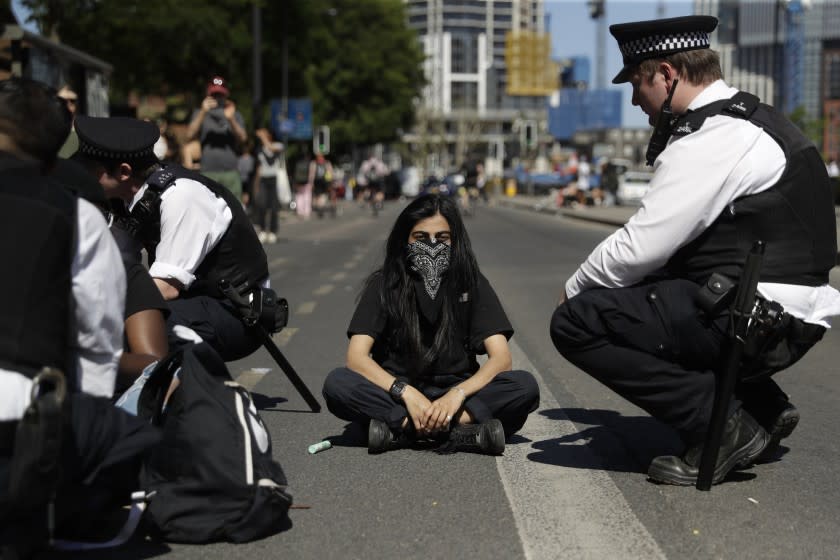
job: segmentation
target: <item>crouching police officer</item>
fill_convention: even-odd
[[[725,285],[739,279],[750,247],[756,239],[767,243],[758,289],[763,317],[747,342],[754,352],[743,362],[712,482],[719,483],[734,467],[745,467],[769,453],[794,429],[800,415],[770,376],[796,362],[824,335],[828,317],[840,311],[840,294],[827,284],[837,251],[835,221],[829,180],[817,149],[781,113],[723,82],[718,54],[709,49],[709,35],[718,23],[710,16],[693,16],[615,25],[610,27],[624,58],[624,67],[612,82],[631,82],[634,101],[655,125],[647,162],[655,167],[651,187],[638,212],[626,224],[598,246],[565,285],[564,301],[555,311],[550,329],[554,344],[568,360],[656,418],[676,429],[688,446],[684,455],[655,457],[648,475],[655,481],[686,486],[696,483],[700,452],[709,427],[716,381],[727,345],[728,305]]]
[[[242,320],[242,314],[223,293],[222,286],[226,286],[247,301],[251,301],[270,285],[267,258],[251,223],[238,200],[228,190],[212,180],[176,165],[162,165],[152,152],[159,135],[158,127],[152,123],[129,118],[107,118],[77,117],[76,128],[79,138],[79,150],[74,157],[94,173],[109,198],[115,199],[115,217],[113,229],[124,255],[129,252],[138,260],[141,247],[146,249],[152,278],[172,310],[167,321],[171,334],[170,348],[183,344],[178,327],[188,327],[217,350],[224,360],[231,361],[250,355],[259,345],[261,341]]]

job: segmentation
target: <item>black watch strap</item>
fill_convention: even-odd
[[[390,397],[397,402],[402,402],[402,398],[407,385],[405,382],[399,379],[395,379],[389,390]]]

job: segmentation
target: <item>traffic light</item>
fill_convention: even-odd
[[[536,123],[530,121],[526,121],[524,131],[525,143],[525,147],[529,149],[534,148],[537,142],[537,136]]]
[[[319,152],[325,155],[329,153],[330,149],[330,130],[328,126],[319,126],[314,139],[314,150]]]

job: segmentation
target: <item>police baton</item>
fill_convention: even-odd
[[[750,319],[755,305],[755,299],[765,248],[764,241],[755,241],[747,257],[739,282],[730,316],[728,345],[725,364],[717,376],[712,414],[701,457],[696,485],[697,490],[707,491],[711,488],[727,417],[728,409],[737,379]]]
[[[227,280],[221,280],[218,285],[221,291],[234,305],[243,316],[243,320],[257,335],[261,343],[269,353],[310,408],[311,412],[318,413],[321,409],[321,405],[273,341],[270,333],[257,321],[258,317],[254,317],[249,314],[251,310],[250,303],[239,294]]]

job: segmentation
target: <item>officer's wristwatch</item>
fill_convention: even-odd
[[[391,386],[389,390],[389,393],[392,399],[397,402],[401,402],[402,398],[407,386],[406,382],[396,379]]]

